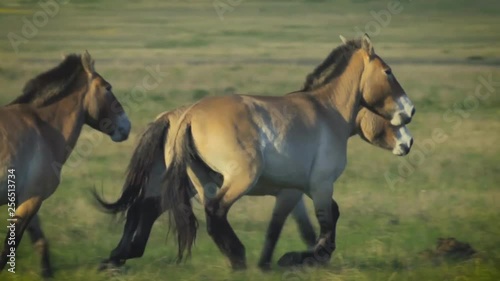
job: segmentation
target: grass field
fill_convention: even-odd
[[[89,51],[96,60],[96,68],[113,86],[114,92],[126,107],[133,124],[129,141],[117,144],[106,138],[85,152],[77,145],[70,166],[64,168],[62,182],[55,194],[44,203],[41,212],[43,226],[50,242],[57,280],[313,280],[454,280],[500,280],[500,75],[500,3],[495,0],[471,1],[459,0],[400,0],[397,13],[389,11],[390,1],[369,0],[307,1],[206,0],[202,1],[94,1],[73,0],[59,5],[57,11],[44,20],[40,13],[45,13],[38,1],[5,1],[0,4],[0,103],[4,104],[19,95],[25,82],[38,73],[56,65],[64,53]],[[270,197],[243,198],[230,211],[230,221],[246,247],[249,270],[234,273],[206,233],[202,211],[196,210],[201,223],[199,235],[190,260],[178,266],[173,261],[176,251],[174,243],[166,240],[166,218],[158,219],[143,258],[129,261],[125,269],[112,275],[95,271],[98,264],[116,246],[123,226],[96,209],[89,192],[93,186],[101,187],[109,200],[120,194],[124,172],[138,136],[147,124],[159,113],[206,96],[234,93],[281,95],[301,87],[306,75],[340,42],[339,33],[350,38],[368,27],[377,53],[387,61],[416,106],[418,112],[409,127],[416,143],[410,155],[400,158],[366,144],[356,137],[350,141],[348,167],[335,186],[335,197],[341,209],[337,238],[337,249],[329,267],[286,270],[274,267],[271,273],[262,273],[256,266],[274,199]],[[453,237],[471,244],[478,252],[476,257],[466,260],[446,260],[436,263],[422,256],[421,251],[434,248],[438,237]],[[26,238],[18,250],[16,273],[2,272],[0,280],[39,280],[39,259]],[[305,249],[291,219],[285,227],[275,255],[275,261],[287,251]],[[160,67],[159,86],[139,98],[130,95],[149,73],[147,69]],[[90,129],[86,127],[79,143],[88,142]],[[4,205],[0,210],[0,221],[7,219],[7,211]],[[26,21],[32,23],[36,30],[29,32]],[[4,237],[6,229],[0,226],[0,236]]]

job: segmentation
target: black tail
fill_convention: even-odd
[[[187,165],[196,158],[197,153],[193,143],[190,125],[183,121],[180,126],[176,137],[174,141],[172,155],[172,161],[167,169],[163,182],[163,189],[162,199],[163,209],[169,209],[169,231],[172,230],[177,234],[178,250],[178,261],[183,260],[184,252],[188,252],[187,256],[190,256],[192,246],[195,242],[198,222],[194,214],[190,199],[192,196],[190,189],[190,181],[187,172]]]
[[[91,192],[101,207],[107,212],[114,214],[127,211],[134,202],[141,199],[144,195],[143,190],[147,184],[150,172],[154,164],[155,156],[164,154],[164,146],[165,138],[168,133],[169,126],[169,122],[167,118],[161,118],[150,124],[146,130],[142,135],[138,145],[135,149],[132,157],[127,169],[126,178],[121,196],[116,202],[108,203],[99,195],[95,189]]]

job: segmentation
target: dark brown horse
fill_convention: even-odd
[[[131,124],[121,105],[112,92],[111,84],[98,74],[94,68],[94,61],[86,51],[83,55],[68,55],[58,66],[39,75],[28,82],[23,90],[23,94],[7,105],[0,108],[0,205],[8,204],[12,221],[12,232],[8,232],[0,258],[0,270],[13,261],[11,257],[20,243],[23,233],[27,228],[33,242],[42,255],[42,276],[52,276],[52,270],[49,260],[48,244],[42,231],[37,213],[42,204],[59,186],[61,169],[72,151],[85,124],[110,136],[114,142],[120,142],[127,139],[131,128]]]

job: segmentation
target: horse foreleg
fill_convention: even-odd
[[[302,196],[302,192],[295,190],[290,189],[288,190],[282,190],[276,197],[276,201],[275,206],[273,210],[272,217],[267,229],[264,246],[258,265],[262,269],[267,271],[270,267],[271,261],[274,250],[287,217],[297,204],[300,200]],[[297,222],[301,225],[302,219]]]
[[[42,276],[46,278],[53,276],[53,272],[52,267],[50,261],[49,252],[49,248],[48,243],[42,230],[40,221],[39,216],[35,214],[27,228],[28,233],[30,237],[32,243],[35,249],[40,256],[41,260]]]
[[[307,213],[303,198],[302,197],[296,205],[292,212],[292,215],[296,222],[299,229],[302,240],[304,241],[309,248],[313,248],[316,243],[316,234],[314,228],[310,219]]]
[[[113,268],[121,266],[129,259],[139,257],[143,255],[152,227],[155,221],[163,212],[160,207],[159,202],[159,198],[148,198],[142,201],[134,203],[127,212],[126,222],[121,240],[115,249],[111,252],[110,257],[102,262],[98,270],[103,270],[109,268]]]
[[[99,270],[103,270],[111,268],[115,268],[123,265],[128,256],[130,244],[136,230],[139,222],[140,210],[140,202],[134,202],[130,207],[127,212],[126,221],[121,239],[116,248],[111,251],[109,258],[102,261],[99,267]]]
[[[0,255],[0,271],[3,270],[7,263],[12,261],[14,263],[11,265],[15,266],[15,252],[22,238],[23,233],[28,226],[32,218],[38,211],[42,203],[42,199],[39,197],[32,197],[20,204],[16,210],[14,216],[9,224],[8,228],[8,232],[6,236],[4,244],[4,248]]]
[[[331,256],[336,247],[335,237],[336,235],[336,226],[339,216],[339,211],[337,203],[332,198],[333,191],[328,185],[324,184],[322,189],[313,190],[312,197],[314,203],[315,211],[320,227],[320,235],[313,250],[312,251],[296,252],[289,252],[282,256],[278,262],[279,266],[292,266],[302,264],[313,265],[327,263],[331,258]]]
[[[148,240],[154,223],[159,216],[164,212],[160,206],[160,198],[148,198],[142,201],[142,207],[140,211],[139,223],[135,231],[135,234],[132,239],[130,249],[129,255],[126,259],[141,257],[144,253],[146,246]]]

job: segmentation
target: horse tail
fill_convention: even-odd
[[[150,124],[142,135],[138,144],[134,151],[126,172],[126,178],[120,198],[116,201],[111,203],[107,202],[97,193],[95,189],[92,192],[94,197],[102,208],[107,212],[113,214],[122,213],[128,210],[133,203],[143,198],[145,193],[144,189],[147,185],[151,171],[154,165],[156,156],[164,154],[164,147],[165,139],[168,133],[170,122],[168,118],[161,117]]]
[[[187,172],[188,165],[192,160],[197,158],[198,153],[194,146],[190,123],[184,113],[184,118],[181,118],[176,135],[171,146],[172,148],[171,158],[162,182],[162,199],[163,209],[169,209],[169,233],[172,229],[177,236],[178,252],[178,261],[182,260],[185,252],[187,251],[187,256],[190,256],[192,246],[195,242],[198,225],[198,222],[194,214],[190,199],[192,196],[190,189],[190,181]]]

